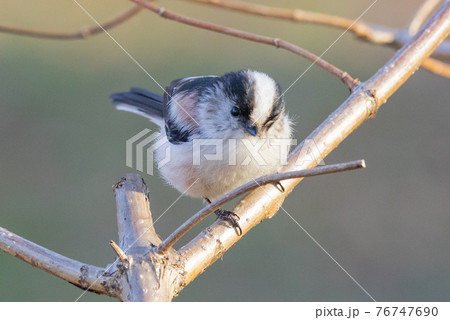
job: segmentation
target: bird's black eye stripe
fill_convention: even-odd
[[[231,115],[235,117],[239,116],[241,112],[240,113],[240,109],[236,106],[232,107],[231,111]]]

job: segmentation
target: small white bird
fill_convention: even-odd
[[[159,126],[162,134],[154,156],[162,176],[165,180],[181,192],[197,198],[215,199],[241,185],[264,175],[278,172],[285,160],[291,139],[291,122],[285,111],[284,101],[279,84],[266,74],[250,70],[243,70],[219,76],[188,77],[173,81],[165,90],[164,97],[141,89],[133,88],[128,92],[112,94],[111,97],[118,110],[128,111],[146,117]]]

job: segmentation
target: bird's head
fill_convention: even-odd
[[[211,131],[215,129],[219,132],[228,131],[231,136],[239,138],[263,137],[267,137],[268,131],[277,123],[282,124],[284,120],[284,101],[280,87],[277,82],[267,75],[260,72],[249,70],[243,70],[235,72],[230,72],[218,78],[215,86],[211,89],[203,102],[208,120],[208,126]]]

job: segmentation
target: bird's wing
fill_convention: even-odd
[[[163,113],[166,124],[165,128],[169,141],[175,144],[190,141],[191,136],[200,131],[199,125],[198,104],[198,99],[201,95],[203,91],[214,86],[217,81],[218,77],[214,76],[202,76],[198,77],[191,77],[174,80],[169,86],[165,88]]]

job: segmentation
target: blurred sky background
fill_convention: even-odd
[[[144,118],[114,110],[108,95],[136,85],[161,94],[161,90],[105,33],[85,40],[46,40],[0,33],[0,225],[19,235],[68,257],[102,267],[112,262],[116,256],[108,244],[110,239],[117,241],[116,209],[111,186],[126,173],[136,171],[125,166],[125,141],[145,128],[157,129]],[[378,301],[450,301],[450,173],[448,166],[450,151],[450,81],[420,69],[382,108],[375,118],[366,122],[324,160],[328,164],[364,158],[368,169],[306,179],[294,191],[282,206]],[[218,261],[181,292],[173,301],[371,301],[367,295],[281,210],[277,215],[254,228]],[[249,68],[266,72],[287,88],[311,64],[298,56],[275,48],[193,28],[163,19],[152,13],[144,12],[109,32],[163,86],[182,76],[221,74],[229,71]],[[160,1],[168,9],[205,20],[291,41],[320,55],[343,32],[332,28],[261,18],[179,1]],[[287,110],[295,120],[295,138],[302,140],[347,98],[348,90],[341,82],[314,66],[286,93]],[[0,301],[75,301],[83,292],[79,289],[0,251]],[[94,24],[73,1],[42,0],[33,2],[22,0],[1,0],[0,24],[56,31],[72,31]],[[394,55],[393,50],[361,42],[349,33],[343,36],[323,57],[360,80],[366,80]],[[422,0],[379,0],[362,19],[391,27],[404,27]],[[373,0],[350,0],[290,1],[276,1],[277,6],[306,9],[356,18],[372,4]],[[203,206],[202,200],[183,197],[156,223],[156,230],[163,238]],[[150,189],[152,213],[157,218],[180,195],[157,176],[143,175]],[[79,1],[100,22],[112,17],[133,5],[125,0]],[[182,245],[215,220],[212,215],[178,244]],[[107,297],[87,292],[79,301],[115,301]],[[268,0],[259,3],[274,4]]]

